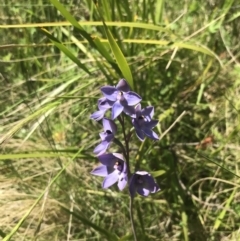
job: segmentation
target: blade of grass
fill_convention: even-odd
[[[59,102],[54,102],[52,103],[47,104],[49,105],[44,106],[41,108],[37,110],[33,113],[24,118],[17,122],[15,124],[9,131],[0,138],[0,144],[2,144],[2,143],[13,135],[23,127],[24,125],[43,114],[50,109],[55,107],[58,103]]]
[[[152,24],[137,22],[119,22],[105,21],[106,25],[110,27],[111,26],[119,27],[136,28],[161,32],[167,32],[173,34],[171,30],[166,27],[163,27]],[[51,22],[47,23],[32,23],[4,25],[0,25],[0,29],[19,28],[30,28],[43,27],[41,28],[48,27],[55,27],[59,26],[59,27],[72,25],[72,23],[70,22]],[[91,21],[85,22],[87,21],[82,21],[77,24],[81,23],[81,26],[103,26],[103,22],[99,21]]]
[[[204,70],[202,75],[199,77],[194,86],[194,87],[200,84],[200,88],[199,89],[196,103],[197,105],[200,104],[204,90],[206,83],[205,84],[206,76],[212,66],[212,58],[208,63],[208,64]]]
[[[154,177],[157,177],[165,174],[167,172],[164,170],[160,170],[152,172],[151,171],[151,175]]]
[[[184,236],[184,240],[187,241],[189,240],[188,235],[188,219],[187,215],[185,211],[182,211],[181,215],[182,221],[182,227]]]
[[[87,33],[84,29],[78,22],[66,9],[58,0],[50,0],[52,3],[60,12],[72,25],[72,26],[76,27],[82,36],[88,41],[90,45],[94,48],[106,59],[109,57],[107,56],[105,56],[105,52],[100,50],[102,49],[100,48],[95,44],[91,35]],[[120,74],[120,71],[118,67],[115,62],[109,62],[116,71]]]
[[[42,158],[51,157],[55,157],[59,156],[59,152],[55,152],[49,153],[42,151],[44,152],[37,152],[25,153],[7,154],[1,154],[0,156],[0,160],[16,159],[33,158]],[[70,157],[74,155],[70,152],[65,152],[67,153],[61,152],[61,156],[65,156]],[[81,155],[77,157],[86,157],[83,155]]]
[[[105,31],[106,34],[112,51],[114,55],[119,68],[121,70],[122,74],[124,77],[128,82],[132,89],[134,89],[134,87],[132,75],[130,68],[122,52],[117,43],[113,37],[106,24],[99,8],[98,5],[95,5],[102,20]]]
[[[56,38],[49,32],[45,29],[43,28],[39,29],[49,38],[52,43],[68,57],[82,69],[87,73],[90,75],[92,75],[91,74],[86,66],[80,62],[78,58],[68,49]]]
[[[156,1],[155,10],[155,24],[159,24],[163,21],[162,20],[164,5],[164,0],[158,0]]]
[[[226,214],[226,213],[230,206],[232,201],[233,201],[234,198],[237,190],[237,188],[235,188],[228,199],[227,200],[226,204],[224,208],[217,217],[214,224],[214,230],[218,230],[218,229],[222,223],[223,220]]]
[[[201,153],[198,152],[198,155],[213,163],[223,169],[227,171],[233,175],[239,178],[240,178],[240,176],[235,173],[231,171],[227,168],[226,168],[223,166],[219,164],[219,160],[214,161],[210,158],[206,156]]]

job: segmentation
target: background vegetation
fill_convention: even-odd
[[[116,187],[106,191],[101,189],[101,179],[88,174],[98,163],[92,152],[99,138],[100,124],[89,120],[89,115],[97,109],[96,100],[101,96],[99,88],[107,84],[115,84],[123,77],[113,55],[98,11],[91,0],[61,0],[62,10],[55,0],[0,0],[0,78],[1,84],[0,97],[0,232],[1,240],[127,240],[132,240],[128,209],[128,191],[118,192]],[[240,124],[239,119],[240,97],[240,4],[238,0],[187,0],[183,1],[145,0],[132,0],[110,1],[98,0],[99,9],[131,69],[134,83],[134,90],[142,96],[145,105],[154,105],[156,117],[160,122],[156,130],[160,136],[164,134],[159,142],[145,141],[142,145],[135,136],[132,143],[131,162],[138,162],[142,169],[158,173],[156,179],[161,188],[160,192],[147,198],[135,198],[134,218],[139,240],[203,241],[210,240],[240,240],[240,178],[239,168],[240,162]],[[80,22],[79,27],[71,16]],[[167,129],[177,120],[171,130]]]

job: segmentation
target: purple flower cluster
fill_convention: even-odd
[[[151,105],[142,109],[140,102],[142,99],[138,94],[130,90],[129,86],[125,79],[121,79],[116,87],[110,86],[105,86],[101,88],[101,91],[104,96],[98,100],[98,111],[94,112],[90,117],[92,119],[98,121],[102,119],[103,129],[104,131],[100,133],[101,142],[96,146],[93,152],[98,158],[101,164],[92,171],[91,174],[104,177],[102,185],[103,188],[108,188],[117,182],[119,190],[123,190],[128,183],[130,195],[133,197],[137,193],[143,196],[147,196],[151,193],[154,193],[160,190],[160,188],[149,173],[145,171],[138,171],[133,174],[131,175],[129,170],[128,171],[129,164],[129,160],[125,160],[124,155],[117,153],[106,153],[107,150],[113,141],[114,141],[117,130],[117,126],[114,121],[120,114],[124,113],[132,119],[132,123],[135,129],[137,137],[142,141],[144,140],[145,136],[155,140],[159,140],[158,135],[152,130],[158,123],[158,121],[152,119],[154,113],[154,109]],[[104,117],[106,112],[112,108],[111,119]],[[129,175],[131,176],[128,182],[128,179]],[[125,157],[130,155],[128,153]]]

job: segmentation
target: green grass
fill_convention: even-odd
[[[97,109],[96,102],[101,95],[99,88],[105,84],[114,85],[123,77],[127,78],[134,89],[143,99],[143,105],[154,105],[156,117],[160,122],[156,130],[162,138],[156,144],[149,140],[140,143],[134,135],[132,144],[131,163],[155,174],[161,191],[147,198],[137,197],[134,201],[134,218],[138,240],[205,241],[240,241],[239,169],[240,161],[239,111],[240,107],[240,54],[239,50],[240,8],[237,0],[178,1],[150,0],[127,1],[99,0],[97,9],[91,0],[79,1],[48,1],[0,1],[0,50],[1,54],[0,63],[0,141],[1,145],[0,162],[0,240],[107,240],[133,240],[128,209],[129,199],[127,190],[120,192],[114,187],[107,190],[101,190],[101,179],[90,175],[90,171],[99,163],[92,152],[99,140],[100,125],[88,118]],[[205,148],[198,143],[213,135],[213,142]]]

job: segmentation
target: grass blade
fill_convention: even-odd
[[[91,75],[91,74],[85,65],[83,65],[75,55],[68,49],[57,39],[49,32],[46,29],[42,28],[41,27],[41,31],[49,38],[52,43],[68,57],[82,69],[87,73],[90,75]]]
[[[215,222],[214,226],[214,230],[217,230],[220,226],[222,222],[224,217],[225,217],[226,213],[230,206],[232,201],[233,201],[234,198],[237,190],[237,188],[235,188],[232,193],[228,199],[224,208],[220,213],[216,219]]]
[[[109,42],[111,49],[114,55],[119,68],[121,71],[123,76],[128,82],[132,89],[134,89],[134,87],[132,75],[130,68],[122,52],[109,29],[108,28],[100,11],[97,5],[96,6],[97,8],[100,16],[102,19],[103,24],[107,38]]]
[[[109,55],[105,55],[105,52],[101,50],[104,47],[99,48],[99,45],[96,45],[94,41],[92,36],[85,31],[84,29],[78,22],[65,8],[58,0],[50,0],[52,3],[60,12],[73,26],[77,28],[82,36],[88,41],[90,45],[98,51],[105,59],[109,59]],[[115,70],[119,73],[120,73],[120,71],[115,62],[109,62]]]

